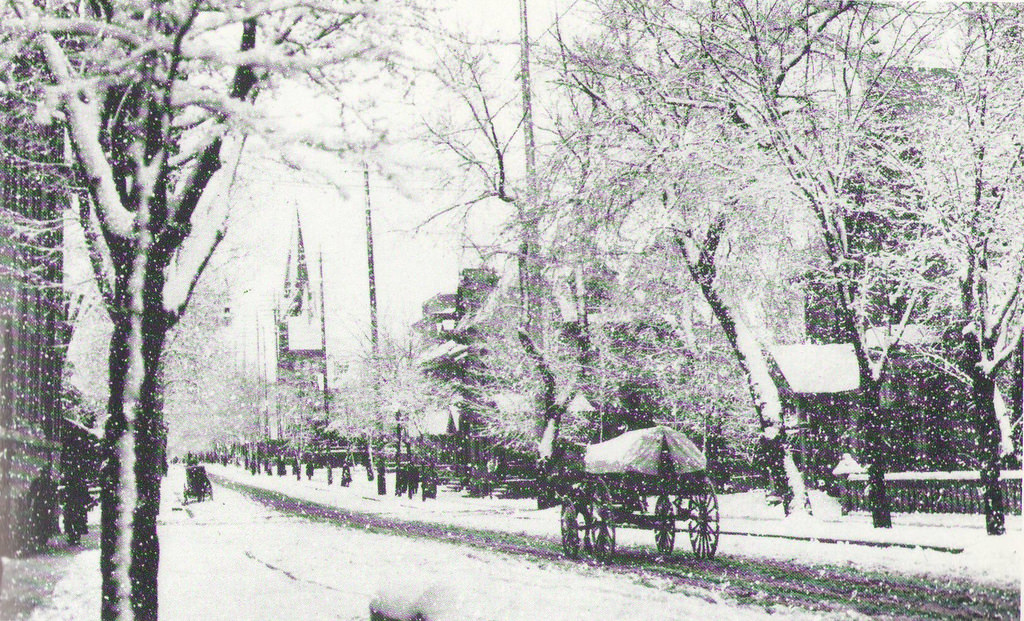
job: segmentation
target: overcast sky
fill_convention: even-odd
[[[368,346],[369,322],[364,190],[361,162],[354,156],[340,156],[328,164],[331,183],[316,174],[304,174],[272,161],[257,148],[247,144],[229,197],[233,210],[231,228],[219,260],[236,276],[232,292],[235,336],[254,360],[257,325],[270,336],[272,311],[278,301],[289,247],[293,247],[296,213],[300,217],[314,290],[319,290],[318,261],[322,254],[328,322],[328,349],[333,360],[353,359]],[[509,207],[496,202],[475,207],[469,218],[443,217],[414,232],[430,215],[461,200],[458,191],[442,188],[444,173],[413,167],[391,180],[374,170],[370,179],[378,305],[382,331],[402,332],[420,317],[422,303],[437,293],[454,291],[460,269],[479,266],[479,255],[466,242],[487,246],[496,242]],[[495,46],[503,56],[500,65],[509,78],[501,84],[511,100],[519,96],[518,71],[519,4],[517,0],[452,0],[435,4],[441,12],[435,17],[449,28],[459,28],[479,39],[505,41],[509,44]],[[396,126],[408,129],[397,132],[390,150],[376,156],[386,169],[390,161],[439,163],[438,155],[425,144],[409,141],[421,120],[436,115],[443,105],[434,85],[425,79],[408,106],[391,108],[393,93],[379,92],[383,108]],[[568,0],[529,0],[531,40],[549,39],[556,15],[566,21],[582,13],[584,2]],[[284,92],[278,95],[279,105],[291,124],[315,131],[318,113],[329,103],[312,100],[305,92]],[[419,58],[425,65],[431,58]],[[274,362],[267,360],[268,372]]]

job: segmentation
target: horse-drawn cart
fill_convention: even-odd
[[[706,461],[700,450],[682,433],[665,426],[657,426],[626,433],[614,439],[586,447],[581,470],[574,475],[574,481],[564,487],[561,515],[561,533],[563,549],[567,556],[574,558],[583,550],[605,562],[615,550],[615,527],[649,529],[654,532],[657,549],[662,555],[673,552],[676,532],[687,532],[694,554],[701,559],[713,559],[719,539],[719,516],[717,498],[705,471]],[[652,512],[647,508],[651,498],[656,498]],[[677,522],[684,522],[684,528],[677,527]]]
[[[186,479],[183,494],[183,504],[187,504],[191,498],[197,501],[202,501],[206,499],[212,499],[212,486],[207,474],[205,467],[201,465],[188,465],[186,468]]]

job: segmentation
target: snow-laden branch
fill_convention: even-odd
[[[164,309],[170,324],[174,324],[184,313],[199,281],[206,269],[214,253],[225,237],[231,208],[230,192],[236,180],[237,170],[243,153],[245,141],[243,139],[238,146],[231,178],[227,182],[226,190],[210,202],[220,206],[221,212],[215,225],[207,228],[205,235],[193,231],[185,238],[184,243],[174,260],[167,268],[164,290]],[[213,220],[212,212],[203,219],[207,221]]]
[[[77,18],[62,18],[43,16],[28,17],[0,22],[0,31],[16,35],[20,34],[30,36],[42,34],[59,35],[74,35],[116,40],[132,49],[141,47],[146,43],[147,39],[128,29],[115,24],[103,21]]]
[[[266,2],[249,2],[226,7],[222,10],[205,12],[197,24],[197,32],[208,32],[218,30],[253,19],[302,10],[321,16],[332,16],[349,19],[360,17],[372,17],[381,10],[377,2],[340,2],[336,0],[305,0],[301,1],[291,0],[273,0]]]
[[[134,225],[134,215],[123,207],[114,178],[114,173],[100,143],[99,135],[101,124],[101,116],[98,108],[99,96],[90,89],[66,93],[63,97],[64,106],[69,115],[69,129],[77,158],[87,178],[87,185],[105,233],[124,239],[131,235]],[[49,69],[60,85],[69,85],[73,80],[71,66],[67,57],[53,35],[44,33],[40,38]]]

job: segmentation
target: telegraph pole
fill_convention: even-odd
[[[324,275],[323,268],[322,247],[319,253],[319,267],[321,307],[320,311],[321,317],[321,333],[323,360],[322,370],[323,372],[323,406],[326,419],[329,415],[328,376],[328,365],[326,341],[326,306],[324,294]]]
[[[369,295],[371,328],[371,342],[373,357],[375,362],[378,351],[378,321],[373,244],[369,173],[368,167],[364,165],[363,171],[365,195],[365,211],[367,246]]]
[[[368,167],[364,162],[363,174],[365,194],[365,212],[367,247],[369,296],[371,328],[371,363],[374,367],[373,370],[374,414],[379,417],[380,396],[379,391],[380,387],[376,368],[378,356],[379,339],[378,330],[378,321],[373,243],[369,172]],[[373,465],[373,444],[372,437],[367,437],[367,443],[369,462],[368,467],[371,474],[367,476],[372,478]],[[377,483],[379,494],[383,483],[383,479]]]
[[[525,169],[527,180],[527,194],[524,200],[517,201],[518,215],[522,229],[522,239],[519,258],[520,284],[525,325],[530,336],[538,346],[541,335],[540,325],[541,303],[540,305],[537,213],[538,189],[536,179],[536,160],[530,74],[530,45],[528,29],[527,0],[520,0],[521,42],[521,55],[520,59],[524,138]]]

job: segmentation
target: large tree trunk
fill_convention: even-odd
[[[685,258],[692,279],[698,286],[731,345],[746,379],[754,407],[759,419],[763,442],[768,454],[781,455],[781,459],[768,459],[766,464],[771,480],[785,482],[782,494],[786,515],[793,511],[810,514],[812,510],[805,483],[797,466],[785,432],[782,405],[778,387],[772,379],[764,350],[746,325],[737,318],[737,313],[718,293],[714,285],[716,275],[715,252],[726,223],[725,216],[718,216],[709,229],[700,248],[691,237],[678,237],[674,240]]]
[[[973,411],[981,463],[980,474],[987,535],[1001,535],[1005,533],[1005,519],[1003,497],[1000,482],[1001,460],[1000,450],[1001,440],[1001,432],[994,404],[995,396],[995,381],[975,366],[970,373]]]
[[[868,498],[871,509],[873,526],[877,528],[891,528],[891,510],[885,482],[885,474],[887,470],[886,459],[887,454],[885,438],[886,434],[881,418],[882,414],[880,397],[881,385],[870,374],[861,372],[861,391],[862,403],[866,409],[865,424],[866,446],[868,457],[867,471],[868,475]]]
[[[115,294],[123,310],[116,319],[110,347],[108,420],[106,424],[105,445],[107,461],[103,474],[101,501],[101,559],[102,595],[101,618],[105,621],[129,619],[156,620],[158,616],[157,579],[159,552],[157,533],[163,449],[163,432],[159,364],[167,329],[162,296],[162,271],[150,265],[145,243],[140,245],[131,261],[131,272],[117,279]]]
[[[739,363],[744,373],[759,420],[762,436],[773,452],[781,453],[782,459],[769,462],[774,469],[772,476],[776,481],[785,481],[785,486],[782,492],[785,513],[811,514],[812,510],[804,479],[796,464],[792,449],[785,431],[782,406],[778,388],[772,379],[764,352],[746,325],[733,319],[732,311],[716,296],[716,305],[713,309],[734,349]]]

